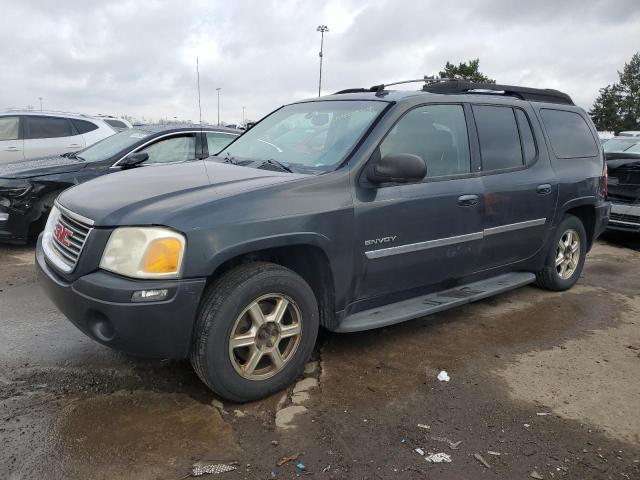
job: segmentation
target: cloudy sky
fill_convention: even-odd
[[[579,105],[589,109],[600,87],[617,80],[617,71],[640,47],[640,3],[636,0],[543,0],[524,2],[513,0],[430,1],[424,0],[255,1],[119,0],[97,2],[82,0],[0,0],[0,108],[38,106],[42,96],[45,109],[158,118],[198,119],[195,59],[200,58],[203,119],[216,122],[216,87],[221,87],[221,121],[239,122],[245,105],[247,117],[255,120],[283,103],[317,94],[319,42],[318,24],[326,24],[323,92],[327,92],[437,73],[448,60],[456,63],[479,57],[481,70],[501,83],[560,89],[570,94]]]

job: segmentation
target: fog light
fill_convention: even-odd
[[[158,301],[166,299],[169,293],[168,289],[155,289],[151,290],[147,290],[135,291],[132,296],[132,302],[143,302]]]
[[[0,213],[0,222],[4,222],[8,221],[9,217],[9,214],[7,213]]]

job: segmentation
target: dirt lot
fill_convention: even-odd
[[[34,280],[32,247],[0,247],[0,479],[68,479],[105,478],[180,479],[195,461],[237,462],[237,470],[211,478],[295,478],[309,475],[317,478],[500,479],[640,479],[640,239],[611,234],[593,248],[579,284],[569,292],[555,294],[528,287],[479,303],[390,328],[352,335],[322,334],[313,361],[298,386],[261,402],[244,405],[223,404],[200,383],[187,362],[142,361],[109,350],[84,337],[47,300]],[[414,449],[430,453],[447,453],[452,462],[431,464]],[[441,383],[435,378],[441,369],[446,369],[452,380]],[[279,460],[298,454],[298,458],[278,466]]]

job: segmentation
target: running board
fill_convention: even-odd
[[[464,285],[376,308],[355,313],[346,317],[335,331],[340,332],[355,332],[383,327],[435,313],[476,301],[529,284],[535,281],[535,274],[526,272],[518,272],[503,274],[498,276]]]

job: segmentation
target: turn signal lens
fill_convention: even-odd
[[[177,238],[162,238],[153,240],[147,248],[143,263],[143,271],[146,273],[158,273],[162,274],[173,273],[177,273],[180,263],[180,258],[182,251],[182,244]]]

